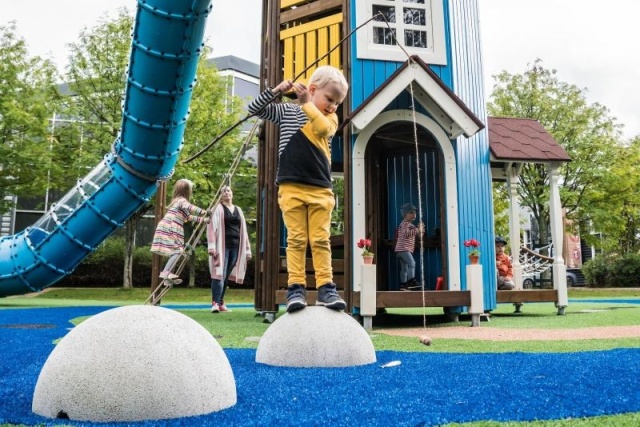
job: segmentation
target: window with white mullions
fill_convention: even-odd
[[[406,60],[406,54],[395,46],[400,42],[408,53],[418,55],[428,63],[446,65],[446,58],[444,32],[444,18],[442,0],[365,0],[356,2],[356,16],[360,22],[374,17],[373,21],[366,32],[357,33],[357,54],[359,58],[400,61]]]

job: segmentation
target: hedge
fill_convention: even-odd
[[[600,256],[588,261],[583,265],[582,270],[588,285],[594,287],[640,287],[640,254],[623,254],[625,255]]]
[[[124,273],[124,250],[125,244],[124,239],[111,237],[103,242],[95,252],[90,255],[77,267],[73,273],[59,281],[55,286],[62,287],[121,287]],[[132,279],[133,287],[150,287],[151,279],[152,256],[149,245],[134,248]],[[195,287],[210,288],[210,277],[207,262],[208,254],[205,246],[197,246],[195,252]],[[247,276],[242,286],[229,282],[230,287],[253,288],[254,263],[252,258],[247,265]],[[189,266],[185,266],[181,276],[184,284],[189,283]],[[162,258],[162,263],[166,262],[166,258]]]

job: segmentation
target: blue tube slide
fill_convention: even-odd
[[[180,154],[198,61],[202,48],[206,20],[211,10],[211,0],[138,0],[128,71],[121,130],[112,148],[99,164],[32,226],[17,234],[0,238],[0,297],[38,291],[55,283],[73,271],[106,238],[120,226],[155,194],[157,182],[170,176]]]

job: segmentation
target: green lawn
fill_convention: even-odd
[[[371,336],[376,350],[448,352],[507,352],[512,351],[535,352],[543,351],[560,352],[603,350],[614,348],[640,348],[640,338],[552,341],[534,341],[488,342],[479,340],[438,339],[429,347],[422,346],[415,337],[397,337],[376,333],[376,329],[383,327],[419,327],[423,325],[425,314],[428,328],[438,328],[471,324],[468,316],[463,314],[457,323],[449,322],[440,308],[389,309],[386,316],[376,318]],[[570,302],[563,316],[558,316],[554,305],[550,303],[535,303],[522,305],[522,313],[516,314],[511,304],[501,304],[492,313],[491,321],[482,323],[481,327],[494,328],[542,328],[547,329],[570,328],[584,328],[596,326],[640,325],[640,304],[626,304],[623,299],[640,297],[640,289],[576,289],[569,290],[570,299],[620,299],[620,303]],[[269,326],[252,308],[235,308],[232,313],[213,315],[206,309],[190,309],[188,305],[210,304],[210,290],[206,288],[175,287],[163,299],[162,304],[185,304],[181,311],[201,324],[215,336],[224,348],[257,348],[259,338]],[[0,308],[36,306],[119,305],[144,303],[149,293],[149,289],[95,288],[52,288],[37,295],[23,296],[0,299]],[[254,293],[249,289],[230,289],[225,298],[228,303],[253,304]]]

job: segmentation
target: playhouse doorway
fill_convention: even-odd
[[[369,187],[366,192],[366,226],[367,234],[375,243],[377,263],[377,291],[397,291],[399,287],[399,277],[398,264],[394,251],[396,230],[402,219],[399,207],[405,203],[411,203],[415,206],[421,205],[422,220],[425,225],[425,235],[422,241],[423,252],[421,258],[420,243],[417,238],[414,256],[416,263],[416,280],[423,280],[427,290],[434,290],[437,278],[444,275],[445,262],[441,230],[445,229],[443,210],[443,196],[442,157],[440,148],[434,136],[426,129],[421,126],[417,126],[417,139],[411,122],[402,121],[388,123],[375,132],[367,145],[365,156],[365,181]],[[415,161],[418,156],[418,166]]]

